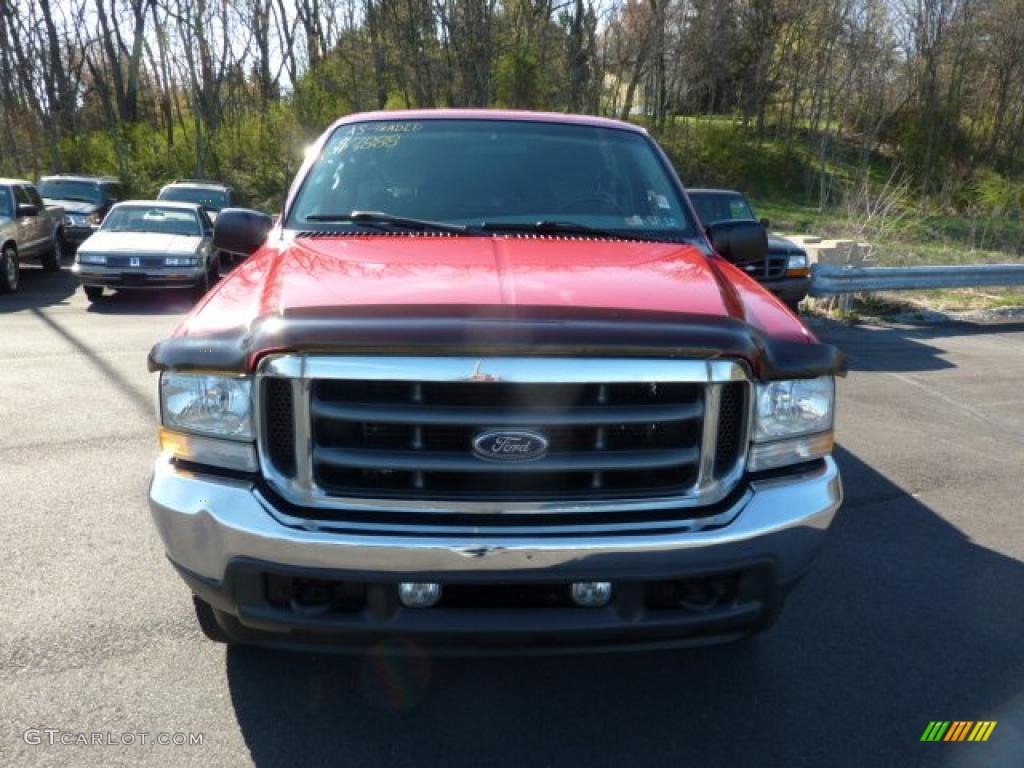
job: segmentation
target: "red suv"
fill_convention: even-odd
[[[352,115],[332,124],[308,154],[276,224],[254,211],[227,209],[215,222],[215,247],[252,256],[203,300],[170,338],[153,347],[149,366],[160,375],[161,445],[150,488],[150,507],[170,559],[193,591],[198,620],[208,636],[220,641],[358,649],[382,643],[393,650],[427,647],[455,651],[669,646],[735,638],[771,625],[787,592],[811,565],[842,499],[841,481],[832,458],[835,375],[842,372],[841,354],[818,341],[779,301],[731,263],[763,257],[767,245],[761,224],[739,220],[702,229],[667,158],[644,130],[595,117],[488,111],[417,111]]]

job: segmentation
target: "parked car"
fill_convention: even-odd
[[[40,178],[39,193],[48,204],[61,205],[66,215],[63,225],[64,244],[72,253],[83,242],[94,233],[111,207],[123,197],[122,185],[117,178],[107,176],[53,175]]]
[[[213,222],[221,210],[237,205],[235,193],[231,187],[216,181],[193,179],[180,179],[163,187],[158,196],[159,200],[191,202],[201,205],[206,211]],[[244,255],[218,251],[217,256],[219,267],[226,271],[245,259]]]
[[[765,258],[739,265],[748,274],[785,302],[794,312],[798,312],[799,303],[806,297],[810,286],[810,267],[806,251],[791,241],[768,233],[768,252]],[[728,221],[757,221],[754,211],[746,197],[738,191],[719,189],[688,189],[687,192],[702,222],[708,225]],[[767,231],[770,223],[765,219],[760,220]]]
[[[170,560],[193,591],[198,623],[210,639],[245,643],[454,650],[662,647],[736,638],[767,627],[818,552],[842,498],[840,476],[832,458],[835,382],[843,358],[733,265],[765,258],[766,238],[760,223],[740,220],[700,227],[666,156],[642,128],[602,118],[522,112],[428,110],[347,116],[330,127],[308,155],[287,197],[278,229],[267,215],[239,209],[222,211],[215,225],[215,246],[252,255],[150,353],[150,369],[159,372],[160,445],[149,491],[150,509]]]
[[[200,295],[204,294],[218,277],[218,267],[212,244],[213,225],[203,208],[197,204],[155,201],[127,201],[116,205],[109,211],[98,231],[79,247],[74,268],[90,301],[99,300],[105,288],[126,289],[190,288]]]
[[[0,179],[0,293],[15,292],[20,286],[20,263],[36,260],[48,271],[59,270],[64,255],[62,233],[63,209],[59,206],[45,205],[32,182],[18,179]]]
[[[222,209],[231,207],[237,204],[233,189],[225,184],[216,181],[195,179],[179,179],[164,186],[160,191],[157,199],[161,200],[197,203],[203,207],[213,221]]]

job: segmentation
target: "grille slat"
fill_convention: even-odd
[[[695,446],[675,450],[651,451],[596,451],[567,454],[550,454],[541,460],[497,463],[480,460],[470,453],[410,451],[347,450],[316,445],[313,451],[313,464],[326,464],[331,466],[371,470],[463,472],[470,473],[492,473],[499,470],[504,473],[569,472],[616,470],[651,470],[695,464],[699,456],[699,449]]]
[[[528,407],[516,410],[499,410],[452,406],[427,407],[378,405],[357,403],[347,404],[318,400],[311,402],[312,415],[316,418],[384,424],[461,425],[521,426],[525,424],[562,426],[570,425],[652,424],[661,422],[690,421],[703,417],[703,407],[700,401],[670,406],[639,405],[631,408],[586,406],[570,409],[539,409]]]

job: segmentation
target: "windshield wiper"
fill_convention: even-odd
[[[458,225],[441,222],[397,216],[383,212],[367,211],[352,211],[348,213],[311,214],[305,217],[308,221],[333,222],[346,222],[359,223],[371,225],[381,225],[410,230],[438,232],[459,235],[466,235],[477,234],[472,228],[466,225]]]
[[[480,229],[487,231],[527,232],[547,234],[577,234],[605,238],[639,241],[646,241],[652,239],[647,236],[614,230],[594,227],[569,221],[563,221],[541,220],[533,223],[486,221],[480,225]]]

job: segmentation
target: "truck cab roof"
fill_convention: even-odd
[[[222,182],[213,180],[191,179],[176,179],[175,181],[165,184],[163,188],[173,187],[205,188],[230,189],[230,186]]]
[[[329,133],[337,126],[351,123],[375,121],[474,120],[524,122],[542,122],[610,128],[637,133],[646,134],[646,129],[641,126],[609,118],[587,115],[516,110],[465,109],[416,109],[414,110],[386,110],[350,114],[338,119],[327,132]]]
[[[45,181],[62,180],[84,182],[109,183],[115,183],[120,184],[121,182],[118,178],[110,176],[99,176],[72,174],[54,174],[41,177],[39,181]]]

